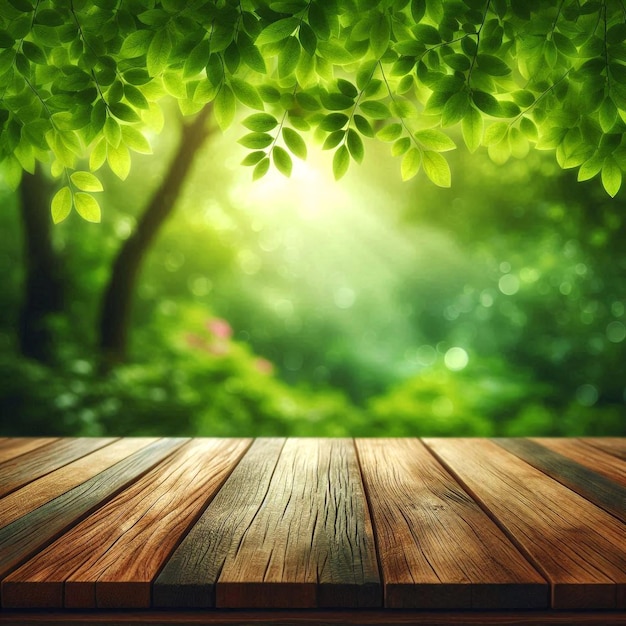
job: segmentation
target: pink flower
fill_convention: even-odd
[[[227,340],[232,336],[232,329],[230,325],[226,320],[219,318],[212,318],[207,321],[206,326],[209,331],[218,339]]]

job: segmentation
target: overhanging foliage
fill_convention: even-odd
[[[451,172],[443,153],[455,148],[456,126],[471,153],[484,145],[495,162],[524,157],[531,148],[553,150],[561,168],[577,168],[580,181],[600,174],[604,188],[612,197],[618,192],[626,166],[625,124],[626,116],[626,8],[622,0],[210,0],[7,0],[0,5],[0,166],[6,180],[16,188],[23,170],[33,172],[37,161],[49,163],[61,186],[52,201],[53,220],[59,223],[75,208],[85,220],[100,221],[100,208],[93,194],[103,188],[95,173],[106,164],[124,180],[131,167],[130,151],[151,152],[144,130],[161,130],[163,118],[159,102],[167,95],[175,98],[184,114],[195,114],[211,102],[217,123],[224,129],[233,122],[238,105],[254,110],[242,121],[247,130],[239,142],[251,151],[242,163],[252,167],[255,179],[264,175],[272,164],[285,175],[290,175],[293,157],[306,159],[307,145],[301,134],[311,131],[332,154],[334,177],[343,177],[351,161],[362,162],[368,137],[390,142],[392,153],[401,158],[401,176],[408,180],[422,170],[438,186],[450,186]]]

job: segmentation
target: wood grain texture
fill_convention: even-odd
[[[115,442],[25,485],[25,486],[0,499],[0,527],[5,526],[86,481],[137,451],[156,441],[156,438],[127,438]]]
[[[499,529],[441,466],[418,439],[358,439],[356,443],[374,524],[385,589],[385,606],[392,608],[546,608],[548,604],[548,584],[529,564]]]
[[[552,589],[552,607],[562,609],[625,608],[626,601],[626,526],[614,517],[491,441],[466,439],[424,439],[426,444],[465,487],[475,500],[479,501],[550,582]]]
[[[502,612],[464,611],[440,611],[434,612],[372,609],[343,611],[317,610],[273,610],[256,611],[231,609],[206,611],[120,611],[82,612],[73,611],[59,612],[24,612],[8,611],[0,612],[0,625],[38,626],[42,624],[81,626],[145,626],[180,626],[187,625],[210,626],[251,626],[255,625],[276,626],[414,626],[540,626],[549,625],[572,626],[626,626],[626,616],[625,612],[513,611]]]
[[[586,438],[581,438],[582,441],[588,444],[598,448],[623,460],[626,461],[626,437],[603,437],[599,438],[595,437],[588,437]]]
[[[59,440],[38,448],[28,453],[7,461],[0,466],[0,498],[12,492],[30,482],[115,441],[115,438],[71,438]]]
[[[165,458],[184,443],[186,439],[164,439],[156,442],[121,461],[85,482],[10,524],[0,529],[0,579],[5,578],[8,573],[49,544],[64,532],[100,506],[133,481]],[[1,587],[4,593],[4,580]]]
[[[606,452],[579,439],[571,438],[530,438],[530,440],[561,454],[592,470],[608,479],[626,487],[626,462]]]
[[[285,443],[268,488],[265,500],[243,533],[237,546],[229,551],[216,586],[216,606],[223,607],[303,608],[321,606],[380,606],[382,597],[376,561],[374,541],[353,441],[343,439],[290,439]]]
[[[275,439],[257,439],[239,463],[224,485],[166,564],[153,586],[153,606],[158,607],[213,607],[215,603],[215,586],[227,556],[234,551],[259,510],[264,504],[272,477],[285,440]]]
[[[544,473],[615,516],[626,523],[626,488],[571,459],[534,441],[527,439],[513,438],[499,439],[493,439],[499,445]]]
[[[3,606],[15,607],[65,606],[71,608],[149,608],[151,599],[150,588],[152,581],[183,535],[215,493],[249,445],[251,440],[215,439],[197,439],[184,445],[100,509],[77,525],[3,581]]]
[[[21,438],[6,438],[0,441],[0,464],[31,451],[59,440],[56,438],[41,438],[23,437]]]

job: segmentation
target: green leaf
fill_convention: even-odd
[[[383,103],[379,101],[373,100],[368,100],[360,103],[360,108],[363,113],[367,116],[373,119],[388,119],[391,115],[389,110],[387,106]]]
[[[603,132],[608,133],[612,130],[618,117],[618,110],[610,96],[607,96],[603,101],[599,109],[599,121]]]
[[[268,147],[273,141],[273,137],[269,133],[254,132],[247,134],[238,140],[240,144],[247,148],[255,150]]]
[[[415,147],[411,147],[404,155],[401,164],[401,172],[402,180],[406,181],[414,177],[419,171],[422,161],[422,156],[420,150]]]
[[[621,186],[622,180],[622,173],[620,167],[612,156],[607,156],[602,167],[601,174],[602,183],[606,191],[611,197],[615,197]]]
[[[287,151],[279,146],[275,146],[272,151],[272,155],[275,167],[279,170],[278,171],[287,177],[290,177],[292,169],[292,160]]]
[[[579,182],[588,180],[592,178],[598,174],[602,170],[604,163],[604,159],[599,156],[595,155],[583,163],[580,167],[577,178]]]
[[[133,58],[141,56],[147,53],[152,37],[152,31],[148,30],[140,30],[131,33],[124,38],[120,51],[120,56],[123,58]]]
[[[446,188],[451,186],[451,174],[448,162],[437,152],[426,150],[423,154],[422,158],[424,170],[429,179],[437,186]]]
[[[259,132],[266,132],[271,130],[278,125],[277,119],[272,115],[265,113],[256,113],[245,118],[242,123],[245,127],[252,131]]]
[[[241,165],[246,166],[251,166],[255,165],[264,158],[266,157],[266,152],[262,151],[255,151],[250,153],[242,160]]]
[[[295,31],[299,24],[300,20],[295,17],[288,17],[272,23],[262,30],[255,42],[257,46],[263,45],[276,42],[281,41],[291,35]]]
[[[392,156],[400,156],[404,154],[408,151],[411,146],[411,140],[407,137],[402,137],[397,139],[392,146],[391,151]]]
[[[117,102],[109,105],[109,109],[114,116],[119,119],[126,122],[133,123],[141,121],[138,115],[129,105],[121,102]]]
[[[51,209],[52,217],[54,224],[58,224],[67,218],[71,211],[72,207],[72,194],[70,189],[68,186],[64,186],[56,193],[52,200]]]
[[[269,156],[260,160],[255,167],[253,171],[253,175],[252,177],[255,181],[263,177],[269,171],[270,161]]]
[[[524,117],[520,122],[520,129],[530,141],[537,141],[538,137],[538,133],[537,128],[533,121],[526,117]]]
[[[402,133],[402,125],[398,123],[392,123],[382,128],[376,133],[376,137],[381,140],[388,142],[395,141]]]
[[[318,38],[324,40],[328,39],[330,32],[328,20],[322,7],[316,2],[312,2],[309,7],[308,16],[308,21],[310,26]]]
[[[300,44],[297,38],[293,36],[289,36],[282,44],[278,57],[278,63],[277,65],[279,77],[283,78],[287,77],[293,73],[297,66],[300,58]]]
[[[115,147],[119,146],[121,139],[121,131],[119,123],[112,117],[107,117],[104,125],[103,132],[105,138],[107,142],[111,145]]]
[[[496,144],[503,140],[503,138],[507,135],[509,128],[509,124],[505,122],[495,122],[487,127],[484,137],[484,144],[488,146]]]
[[[349,165],[350,158],[348,149],[345,145],[341,145],[337,150],[334,155],[333,160],[333,172],[335,180],[341,179],[346,173],[348,169]]]
[[[483,132],[483,125],[484,127],[482,116],[477,110],[471,107],[467,112],[462,122],[462,130],[463,138],[468,149],[471,153],[475,152],[482,142]]]
[[[130,155],[128,150],[124,144],[120,143],[119,147],[115,147],[109,144],[107,148],[107,161],[111,169],[116,176],[122,180],[126,179],[130,171],[131,163]]]
[[[354,99],[341,93],[328,93],[322,92],[320,98],[323,106],[327,109],[333,111],[339,111],[348,109],[353,107],[354,103]]]
[[[347,115],[342,113],[332,113],[327,115],[322,119],[320,123],[319,128],[325,131],[330,132],[336,131],[344,128],[347,123],[349,119]]]
[[[508,75],[511,71],[507,64],[498,57],[486,54],[477,54],[477,66],[483,71],[492,76],[503,76]]]
[[[232,90],[228,85],[223,85],[215,99],[214,106],[214,114],[219,126],[222,130],[226,130],[232,123],[236,110],[236,100]]]
[[[90,172],[82,171],[73,172],[70,177],[72,182],[79,190],[91,192],[98,192],[103,191],[103,186],[99,179]]]
[[[391,33],[391,29],[389,17],[384,14],[380,14],[374,21],[370,33],[370,49],[376,58],[380,58],[386,51],[389,45]]]
[[[146,110],[149,109],[149,105],[148,101],[143,93],[136,87],[130,84],[126,84],[124,87],[124,94],[126,98],[130,104],[137,108]]]
[[[245,105],[255,109],[263,110],[264,107],[263,102],[258,92],[254,86],[248,82],[236,77],[231,77],[230,82],[230,86],[236,98]]]
[[[501,112],[500,104],[494,96],[488,93],[480,91],[474,91],[472,94],[473,101],[477,108],[486,113],[493,116],[499,116]]]
[[[27,59],[36,64],[41,65],[47,65],[47,60],[46,55],[40,47],[34,43],[29,41],[22,41],[22,51]]]
[[[282,134],[284,140],[287,147],[293,154],[301,159],[306,159],[307,155],[307,150],[306,145],[300,134],[288,127],[283,127]]]
[[[123,143],[130,149],[141,154],[152,154],[152,149],[146,137],[137,129],[127,125],[121,126],[122,139]]]
[[[91,171],[97,171],[105,163],[107,154],[107,143],[106,139],[101,139],[94,147],[90,155],[89,160],[89,167]]]
[[[341,130],[336,130],[338,131],[331,132],[327,137],[323,145],[322,149],[326,150],[334,148],[344,139],[345,135],[345,131]]]
[[[455,94],[448,100],[444,106],[442,114],[442,126],[447,127],[455,124],[464,118],[470,106],[468,94],[463,91]]]
[[[208,62],[210,53],[210,45],[208,40],[202,40],[199,44],[194,47],[187,57],[183,70],[183,76],[186,78],[194,76],[198,74],[204,70]]]
[[[435,27],[425,24],[418,24],[412,28],[412,30],[417,40],[422,43],[428,45],[433,45],[441,43],[441,38],[439,33]]]
[[[172,49],[172,44],[168,29],[162,29],[156,32],[148,48],[146,61],[148,73],[152,76],[158,76],[167,66]]]
[[[96,199],[92,196],[86,193],[80,192],[74,193],[74,204],[80,216],[87,221],[97,223],[101,222],[101,212],[100,207]]]
[[[353,118],[358,131],[365,136],[370,137],[374,137],[374,131],[371,125],[367,119],[359,114],[355,114]]]
[[[572,42],[569,37],[567,37],[561,33],[555,32],[553,35],[553,40],[555,44],[557,49],[563,54],[569,57],[578,57],[578,52],[575,45]]]
[[[364,157],[364,146],[361,138],[357,132],[354,129],[350,128],[347,134],[347,146],[351,156],[356,162],[361,163]]]
[[[417,131],[414,136],[419,143],[423,146],[425,150],[430,150],[438,152],[450,151],[455,149],[456,145],[452,139],[442,132],[434,129]]]
[[[315,55],[317,44],[317,37],[314,32],[312,28],[305,21],[300,24],[299,32],[298,36],[303,49],[311,56]]]

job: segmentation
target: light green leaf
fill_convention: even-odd
[[[214,106],[214,114],[219,126],[222,130],[226,130],[232,123],[236,110],[236,100],[232,90],[228,85],[223,85],[215,99]]]
[[[579,182],[588,180],[594,177],[601,171],[604,164],[604,159],[599,156],[595,155],[583,163],[580,167],[577,178]]]
[[[349,165],[350,158],[349,154],[348,149],[345,145],[341,145],[337,150],[334,155],[333,160],[333,172],[335,180],[341,179],[346,173],[348,169]]]
[[[368,120],[359,114],[355,114],[353,118],[358,131],[365,136],[370,137],[374,137],[374,131],[371,125]]]
[[[284,149],[279,146],[275,146],[272,151],[272,155],[275,167],[279,169],[277,170],[287,177],[290,177],[292,169],[292,160],[288,153]]]
[[[376,133],[376,137],[381,140],[388,142],[395,141],[402,133],[402,125],[398,123],[392,123],[382,128]]]
[[[354,129],[350,128],[347,134],[347,146],[351,156],[356,162],[361,163],[364,157],[364,148],[362,140],[358,133]]]
[[[603,132],[608,133],[611,131],[617,120],[618,114],[618,110],[610,96],[607,96],[603,101],[599,109],[599,121]]]
[[[98,141],[91,152],[89,159],[89,167],[92,172],[96,171],[102,167],[106,160],[107,152],[107,141],[103,138]]]
[[[104,126],[103,131],[104,137],[109,144],[114,147],[118,147],[120,143],[121,139],[121,129],[119,124],[114,118],[109,116],[106,120]]]
[[[101,222],[101,212],[100,207],[96,199],[92,196],[86,193],[78,192],[74,196],[74,204],[79,215],[87,221],[97,223]]]
[[[423,154],[422,158],[424,170],[429,179],[437,186],[446,188],[451,186],[451,173],[447,160],[437,152],[426,150]]]
[[[123,58],[131,58],[138,57],[147,53],[151,41],[152,31],[146,29],[133,32],[123,39],[120,55]]]
[[[255,165],[264,158],[266,157],[266,152],[261,150],[259,151],[255,151],[250,153],[242,160],[241,165],[246,166],[251,166]]]
[[[269,171],[270,161],[269,156],[260,160],[255,167],[253,171],[253,175],[252,177],[255,181],[263,177]]]
[[[328,150],[334,148],[344,139],[345,135],[345,131],[341,130],[336,130],[338,131],[331,132],[326,138],[324,143],[322,147],[323,150]]]
[[[115,147],[109,144],[107,148],[107,161],[114,174],[122,180],[126,179],[130,171],[131,163],[130,155],[128,150],[124,144],[120,143],[119,147]]]
[[[152,76],[157,76],[166,68],[172,49],[172,42],[168,30],[164,28],[156,32],[148,48],[146,61],[148,73]]]
[[[483,122],[482,115],[477,110],[472,107],[470,107],[462,121],[462,130],[463,138],[468,149],[471,153],[475,152],[482,142],[483,132]]]
[[[236,98],[245,105],[255,109],[263,110],[264,107],[263,102],[258,92],[254,86],[248,82],[236,77],[231,77],[230,82],[230,86]]]
[[[152,154],[152,149],[146,137],[139,131],[132,126],[124,125],[121,128],[123,142],[127,147],[136,152],[143,154]]]
[[[307,155],[307,148],[305,143],[301,136],[294,130],[287,127],[283,127],[282,132],[283,138],[287,147],[293,154],[301,159],[306,159]]]
[[[611,197],[615,197],[621,187],[622,179],[622,172],[612,155],[605,158],[601,173],[602,183],[606,191]]]
[[[274,22],[261,31],[255,42],[257,46],[281,41],[291,35],[299,25],[300,20],[295,17],[288,17]]]
[[[200,73],[207,65],[210,53],[210,45],[208,40],[202,40],[199,44],[194,47],[185,60],[183,71],[183,76],[186,78],[194,76]]]
[[[383,103],[379,101],[371,100],[366,100],[368,101],[361,102],[359,106],[362,112],[367,116],[373,119],[388,119],[390,116],[390,112],[387,106]]]
[[[52,218],[54,223],[57,224],[61,222],[67,218],[71,211],[72,205],[72,194],[70,189],[68,186],[64,186],[56,193],[52,200],[51,207]]]
[[[509,129],[509,124],[505,122],[495,122],[487,127],[485,131],[484,140],[484,145],[489,146],[498,143],[503,140],[507,134]]]
[[[400,156],[404,154],[408,151],[411,146],[411,142],[410,138],[406,137],[402,137],[397,139],[392,146],[391,151],[392,156]]]
[[[462,120],[465,116],[470,106],[468,94],[463,91],[455,94],[445,103],[442,114],[442,126],[446,127],[451,126]]]
[[[268,147],[273,141],[273,137],[269,133],[253,132],[247,134],[238,140],[240,144],[247,148],[255,150]]]
[[[391,33],[391,29],[389,17],[384,14],[380,14],[374,19],[370,33],[370,48],[373,54],[376,58],[380,58],[386,51],[389,45]]]
[[[73,172],[70,177],[72,182],[79,190],[91,192],[98,192],[103,191],[103,186],[99,179],[90,172],[82,171]]]
[[[256,113],[245,118],[242,123],[245,127],[252,131],[259,132],[266,132],[271,130],[278,125],[277,119],[272,115],[265,113]]]
[[[406,181],[414,177],[418,173],[421,166],[422,158],[420,150],[415,147],[411,147],[404,155],[401,164],[401,172],[402,180]]]
[[[278,65],[277,65],[279,77],[284,78],[292,74],[297,66],[300,58],[300,44],[297,38],[293,36],[289,36],[283,44],[278,55]]]
[[[537,128],[533,121],[526,117],[524,117],[520,122],[520,129],[524,134],[530,141],[537,141],[538,137],[538,133]]]
[[[457,147],[452,139],[441,131],[434,129],[429,129],[427,130],[417,131],[414,136],[422,145],[424,149],[439,152],[453,150]]]

